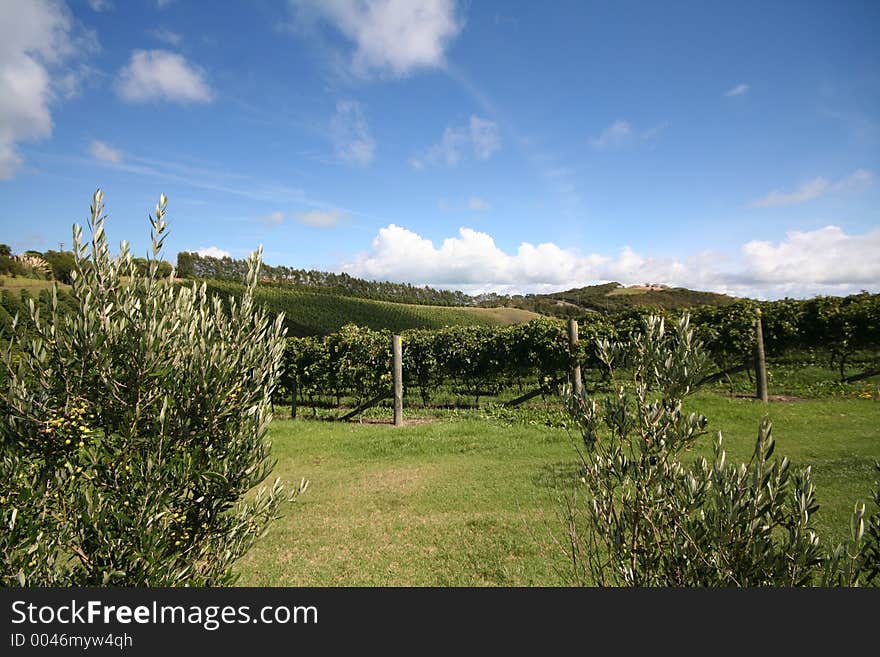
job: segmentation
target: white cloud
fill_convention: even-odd
[[[201,256],[216,258],[230,258],[231,256],[230,252],[227,251],[215,246],[211,246],[199,249],[194,252]]]
[[[725,92],[724,95],[726,97],[734,97],[742,95],[748,92],[750,86],[741,83]]]
[[[95,158],[99,160],[116,164],[121,163],[123,155],[121,151],[110,146],[104,142],[97,140],[93,140],[90,144],[89,149],[89,153]]]
[[[318,228],[330,228],[336,226],[346,218],[346,214],[341,210],[337,209],[331,210],[314,210],[307,212],[297,214],[295,217],[298,222],[305,225]]]
[[[410,165],[417,170],[422,170],[429,166],[435,166],[441,164],[448,166],[455,166],[461,159],[464,151],[470,149],[478,159],[487,160],[502,147],[497,123],[472,115],[467,126],[447,127],[440,142],[432,146],[423,154],[410,159]]]
[[[333,141],[336,156],[341,160],[348,163],[364,166],[368,164],[373,160],[376,144],[370,133],[363,110],[360,104],[353,101],[346,100],[337,102],[336,112],[331,121],[330,130]]]
[[[752,202],[750,206],[756,208],[762,208],[783,207],[805,203],[830,193],[856,190],[873,184],[875,180],[874,174],[870,171],[863,169],[859,169],[848,176],[834,183],[822,177],[818,177],[801,185],[798,189],[792,192],[784,192],[780,190],[773,190],[763,197]]]
[[[101,12],[108,11],[113,9],[113,3],[109,0],[88,0],[89,7],[96,12]]]
[[[176,46],[180,44],[182,40],[182,36],[178,33],[172,31],[165,28],[155,28],[147,33],[157,39],[172,46]]]
[[[439,247],[411,230],[392,224],[379,230],[370,251],[342,265],[343,270],[353,275],[380,280],[408,281],[414,284],[459,289],[472,293],[494,291],[511,293],[548,292],[614,280],[627,285],[653,282],[732,294],[769,298],[823,294],[846,294],[865,289],[880,290],[880,261],[875,255],[880,249],[880,229],[861,235],[848,235],[835,225],[813,231],[792,231],[779,243],[753,241],[743,245],[738,256],[732,259],[710,252],[696,253],[685,259],[656,257],[640,254],[626,246],[615,255],[585,254],[550,243],[534,244],[523,242],[512,255],[500,249],[489,234],[462,227],[456,236],[445,239]]]
[[[487,211],[491,209],[491,204],[485,200],[481,198],[476,196],[471,196],[468,201],[468,207],[470,210],[481,211]]]
[[[161,100],[174,101],[183,103],[194,102],[210,102],[213,98],[213,93],[205,80],[203,71],[187,62],[181,55],[162,50],[137,50],[132,55],[130,63],[121,70],[117,82],[117,93],[125,100],[133,102],[143,102]]]
[[[0,4],[0,180],[12,178],[22,161],[16,147],[19,142],[43,139],[51,135],[53,126],[50,109],[51,104],[58,99],[74,95],[78,81],[78,75],[62,67],[64,60],[95,47],[97,43],[92,34],[91,43],[76,44],[73,21],[65,5],[47,0],[8,0]]]
[[[594,148],[601,150],[619,148],[627,145],[631,143],[633,136],[633,130],[631,124],[624,120],[618,119],[603,131],[598,137],[591,139],[591,143]]]
[[[351,60],[351,68],[357,75],[366,76],[374,72],[401,78],[420,69],[443,67],[445,62],[445,52],[449,44],[459,33],[463,25],[456,16],[456,2],[451,0],[291,0],[291,7],[300,14],[311,14],[328,22],[356,45]]]
[[[743,245],[742,250],[746,265],[745,269],[752,281],[763,285],[792,286],[808,283],[815,286],[833,288],[849,285],[853,290],[877,286],[880,278],[880,229],[861,235],[848,235],[838,226],[830,225],[814,231],[789,231],[785,240],[777,244],[764,241],[753,241]]]

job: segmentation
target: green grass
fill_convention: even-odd
[[[39,291],[45,289],[51,289],[53,282],[52,280],[45,280],[21,277],[0,276],[0,289],[15,290],[19,290],[23,289]],[[69,289],[68,285],[62,283],[58,283],[59,289]]]
[[[642,295],[649,291],[646,289],[623,287],[613,290],[606,295],[609,296],[631,296]]]
[[[527,409],[518,415],[489,420],[473,412],[451,412],[426,423],[397,428],[384,424],[276,420],[270,430],[278,463],[274,473],[290,481],[309,478],[311,487],[240,563],[241,584],[277,586],[404,585],[468,586],[497,585],[556,585],[562,583],[558,571],[566,562],[549,537],[558,527],[551,493],[555,475],[573,472],[574,446],[567,431],[528,422],[539,415]],[[880,402],[854,399],[823,399],[763,405],[755,401],[704,394],[689,400],[689,406],[709,416],[711,430],[723,430],[730,459],[746,460],[751,453],[760,417],[767,411],[773,421],[778,455],[788,455],[796,464],[813,465],[819,501],[818,527],[823,543],[842,540],[848,533],[849,515],[856,500],[868,501],[874,478],[872,462],[880,457]],[[710,439],[706,436],[695,453],[710,453]]]
[[[812,354],[793,354],[787,357],[768,359],[768,387],[770,395],[805,398],[854,397],[880,400],[880,375],[875,376],[851,383],[841,383],[838,367],[831,367],[828,363],[828,354],[823,351]],[[711,388],[718,393],[755,394],[755,384],[753,378],[743,372],[732,376],[730,382],[718,381]],[[867,351],[854,354],[847,363],[846,375],[854,375],[867,370],[876,368],[880,358],[876,352]]]

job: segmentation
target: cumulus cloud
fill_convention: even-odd
[[[342,210],[336,209],[330,210],[314,210],[295,215],[296,220],[303,225],[319,228],[331,228],[339,224],[346,218],[346,214]]]
[[[181,55],[162,50],[138,50],[133,53],[129,64],[120,71],[116,86],[117,92],[122,99],[132,102],[143,102],[161,100],[185,103],[194,102],[210,102],[213,98],[213,93],[206,81],[204,71],[189,63]]]
[[[598,150],[602,150],[618,148],[625,146],[631,143],[633,136],[633,129],[629,122],[619,119],[604,129],[600,135],[590,140],[593,147]]]
[[[95,158],[99,160],[115,164],[121,163],[123,155],[121,151],[110,146],[103,141],[93,140],[90,144],[89,149],[89,153]]]
[[[102,12],[111,10],[113,7],[113,3],[109,0],[88,0],[89,7],[96,12]]]
[[[12,178],[22,161],[16,147],[19,142],[48,138],[51,134],[53,126],[50,108],[54,101],[75,95],[79,74],[63,67],[65,60],[95,49],[97,42],[92,33],[81,43],[77,41],[74,23],[65,5],[47,0],[9,0],[0,4],[0,180]]]
[[[861,235],[848,235],[840,227],[830,226],[814,231],[791,231],[778,243],[753,241],[743,245],[737,257],[727,258],[718,253],[701,252],[684,259],[657,257],[638,253],[627,246],[612,255],[594,253],[586,254],[550,243],[534,244],[523,242],[513,254],[504,252],[489,234],[462,227],[457,236],[447,238],[437,247],[429,240],[406,228],[392,224],[379,230],[370,251],[343,264],[341,269],[353,275],[380,280],[408,281],[414,284],[459,289],[472,293],[495,291],[511,293],[546,292],[615,280],[626,285],[655,282],[732,294],[769,298],[823,294],[845,294],[865,289],[880,290],[880,261],[874,255],[880,251],[880,229]]]
[[[499,130],[497,123],[472,115],[467,126],[447,127],[440,141],[432,146],[422,154],[410,159],[410,165],[417,170],[422,170],[428,167],[443,164],[447,166],[455,166],[462,158],[464,153],[472,152],[475,157],[481,160],[487,160],[502,147]]]
[[[803,184],[793,192],[786,192],[779,190],[773,190],[763,197],[754,201],[750,205],[755,208],[766,208],[790,206],[805,203],[830,193],[861,189],[874,183],[875,177],[872,172],[864,169],[859,169],[848,176],[836,182],[832,182],[822,177],[818,177]]]
[[[765,241],[751,241],[742,247],[746,273],[756,283],[790,286],[805,282],[824,287],[850,286],[854,288],[876,287],[880,281],[880,259],[876,258],[880,250],[880,229],[861,235],[848,235],[838,226],[830,225],[814,231],[790,231],[785,240],[776,244]]]
[[[231,258],[231,253],[216,246],[208,246],[210,247],[200,248],[195,251],[198,255],[206,257],[221,258]]]
[[[300,15],[307,14],[329,23],[356,46],[351,58],[351,68],[359,77],[374,74],[402,77],[421,69],[444,67],[446,49],[462,28],[463,24],[456,16],[455,0],[291,0],[291,7]]]
[[[738,85],[730,89],[724,93],[724,97],[734,97],[742,95],[748,92],[749,88],[748,84],[738,84]]]
[[[355,101],[345,100],[337,103],[335,115],[331,120],[330,129],[336,156],[341,160],[348,163],[365,166],[373,160],[376,144],[371,134],[361,105]]]

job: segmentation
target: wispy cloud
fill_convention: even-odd
[[[670,127],[670,122],[665,120],[647,129],[641,130],[625,119],[617,119],[597,136],[589,140],[591,145],[596,151],[624,149],[644,145],[652,147],[658,143],[662,134]]]
[[[129,64],[120,71],[116,86],[117,93],[122,99],[132,102],[147,102],[160,100],[184,103],[203,103],[213,101],[214,93],[208,85],[203,70],[189,63],[182,55],[162,50],[138,50],[133,53]]]
[[[149,30],[148,34],[158,40],[170,45],[175,46],[179,45],[182,40],[182,35],[166,28],[158,28]]]
[[[89,144],[89,153],[95,158],[102,161],[117,164],[121,162],[123,157],[122,151],[114,148],[102,141],[94,140]]]
[[[669,121],[664,121],[653,127],[643,131],[640,135],[641,139],[649,142],[658,140],[659,138],[671,125]]]
[[[290,219],[296,221],[297,223],[315,228],[332,228],[348,220],[348,215],[345,211],[338,208],[333,208],[329,209],[318,209],[309,211],[294,213],[287,213],[279,211],[272,212],[259,218],[260,222],[276,226],[281,226]]]
[[[271,224],[276,225],[282,225],[285,219],[285,213],[278,211],[276,211],[262,217],[261,216],[261,221]]]
[[[330,123],[330,131],[334,145],[336,157],[344,162],[361,166],[366,166],[373,160],[376,144],[370,132],[362,106],[355,101],[346,100],[337,102],[335,114]]]
[[[290,0],[290,7],[298,24],[320,21],[328,23],[345,36],[356,47],[350,59],[350,68],[356,75],[364,77],[374,74],[402,77],[421,69],[444,67],[445,53],[449,44],[461,31],[464,23],[456,17],[456,4],[454,0],[365,0],[354,2],[319,0]]]
[[[490,159],[501,147],[500,130],[495,122],[472,115],[467,126],[447,127],[440,142],[430,147],[424,154],[416,156],[410,159],[410,165],[417,170],[422,170],[428,167],[443,164],[450,166],[454,166],[460,161],[465,151],[470,150],[477,159],[484,160]]]
[[[490,203],[480,197],[476,196],[471,196],[468,201],[468,207],[470,210],[481,211],[486,211],[491,210],[492,207]]]
[[[596,137],[590,140],[591,145],[598,150],[604,150],[620,148],[631,144],[633,140],[634,132],[630,123],[622,119],[618,119],[605,129]]]
[[[831,193],[854,190],[866,187],[874,183],[875,177],[871,170],[859,169],[848,176],[836,182],[832,182],[823,177],[818,177],[804,183],[797,189],[791,192],[786,192],[779,190],[773,190],[763,197],[751,202],[750,207],[761,208],[783,207],[805,203]]]
[[[133,174],[140,178],[147,177],[162,181],[172,182],[186,187],[210,191],[277,206],[279,203],[294,206],[303,206],[324,210],[338,209],[348,215],[363,217],[372,221],[382,221],[379,218],[312,197],[301,188],[277,182],[270,181],[247,174],[205,166],[197,166],[169,159],[162,160],[161,166],[155,166],[155,159],[126,153],[121,161],[114,163],[106,160],[49,153],[36,154],[45,160],[61,163],[66,166],[91,166],[112,167],[114,171]]]
[[[482,160],[488,160],[501,146],[499,132],[497,124],[491,121],[482,119],[476,116],[471,116],[470,121],[470,135],[475,155]]]
[[[641,254],[626,246],[614,255],[594,253],[586,254],[551,243],[521,243],[515,253],[505,253],[488,233],[462,227],[456,236],[446,238],[439,247],[420,235],[403,227],[392,224],[379,230],[369,251],[343,264],[342,269],[354,275],[380,280],[395,280],[463,290],[474,293],[496,291],[513,293],[548,292],[606,281],[617,281],[627,285],[655,282],[732,294],[772,298],[821,294],[845,294],[863,289],[880,290],[880,261],[875,255],[880,249],[880,229],[853,236],[834,225],[811,231],[791,231],[780,242],[752,241],[743,244],[736,258],[726,258],[717,253],[697,252],[684,259],[659,257]]]
[[[749,85],[742,83],[730,89],[724,93],[724,97],[734,97],[743,95],[747,93],[749,89]]]
[[[330,210],[315,210],[296,214],[295,219],[301,224],[317,228],[331,228],[338,225],[347,218],[344,211],[337,209]]]
[[[108,11],[114,8],[114,6],[111,0],[88,0],[88,4],[91,9],[96,12],[101,12]]]

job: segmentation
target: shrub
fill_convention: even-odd
[[[852,585],[871,583],[877,580],[880,514],[874,514],[865,525],[864,505],[856,507],[851,541],[827,554],[821,550],[813,518],[818,508],[810,468],[795,469],[787,458],[773,458],[774,447],[769,420],[762,421],[751,460],[746,464],[728,464],[721,434],[716,434],[712,460],[701,458],[686,466],[683,456],[706,431],[706,417],[682,411],[682,400],[696,389],[709,364],[685,314],[668,330],[660,317],[647,318],[643,331],[626,344],[598,342],[598,359],[605,363],[618,392],[602,400],[566,395],[571,414],[578,424],[583,438],[578,482],[573,494],[561,496],[573,582],[596,585],[657,586],[798,586],[818,583]],[[620,380],[620,371],[629,373],[628,380]]]
[[[91,208],[91,241],[84,245],[81,227],[74,226],[74,268],[71,275],[71,309],[59,313],[57,290],[53,291],[46,317],[29,300],[33,339],[17,328],[3,357],[0,471],[3,528],[0,534],[0,581],[4,585],[225,585],[234,581],[232,566],[278,513],[280,505],[304,489],[303,485],[288,493],[279,481],[248,494],[269,475],[273,465],[265,436],[270,418],[270,396],[278,378],[283,345],[281,318],[270,324],[262,312],[254,312],[253,297],[260,265],[260,251],[250,256],[246,294],[226,311],[218,299],[208,301],[204,286],[179,287],[159,275],[159,256],[166,233],[166,201],[163,195],[151,220],[152,256],[146,272],[140,272],[124,241],[118,258],[109,256],[101,192],[96,191]]]

